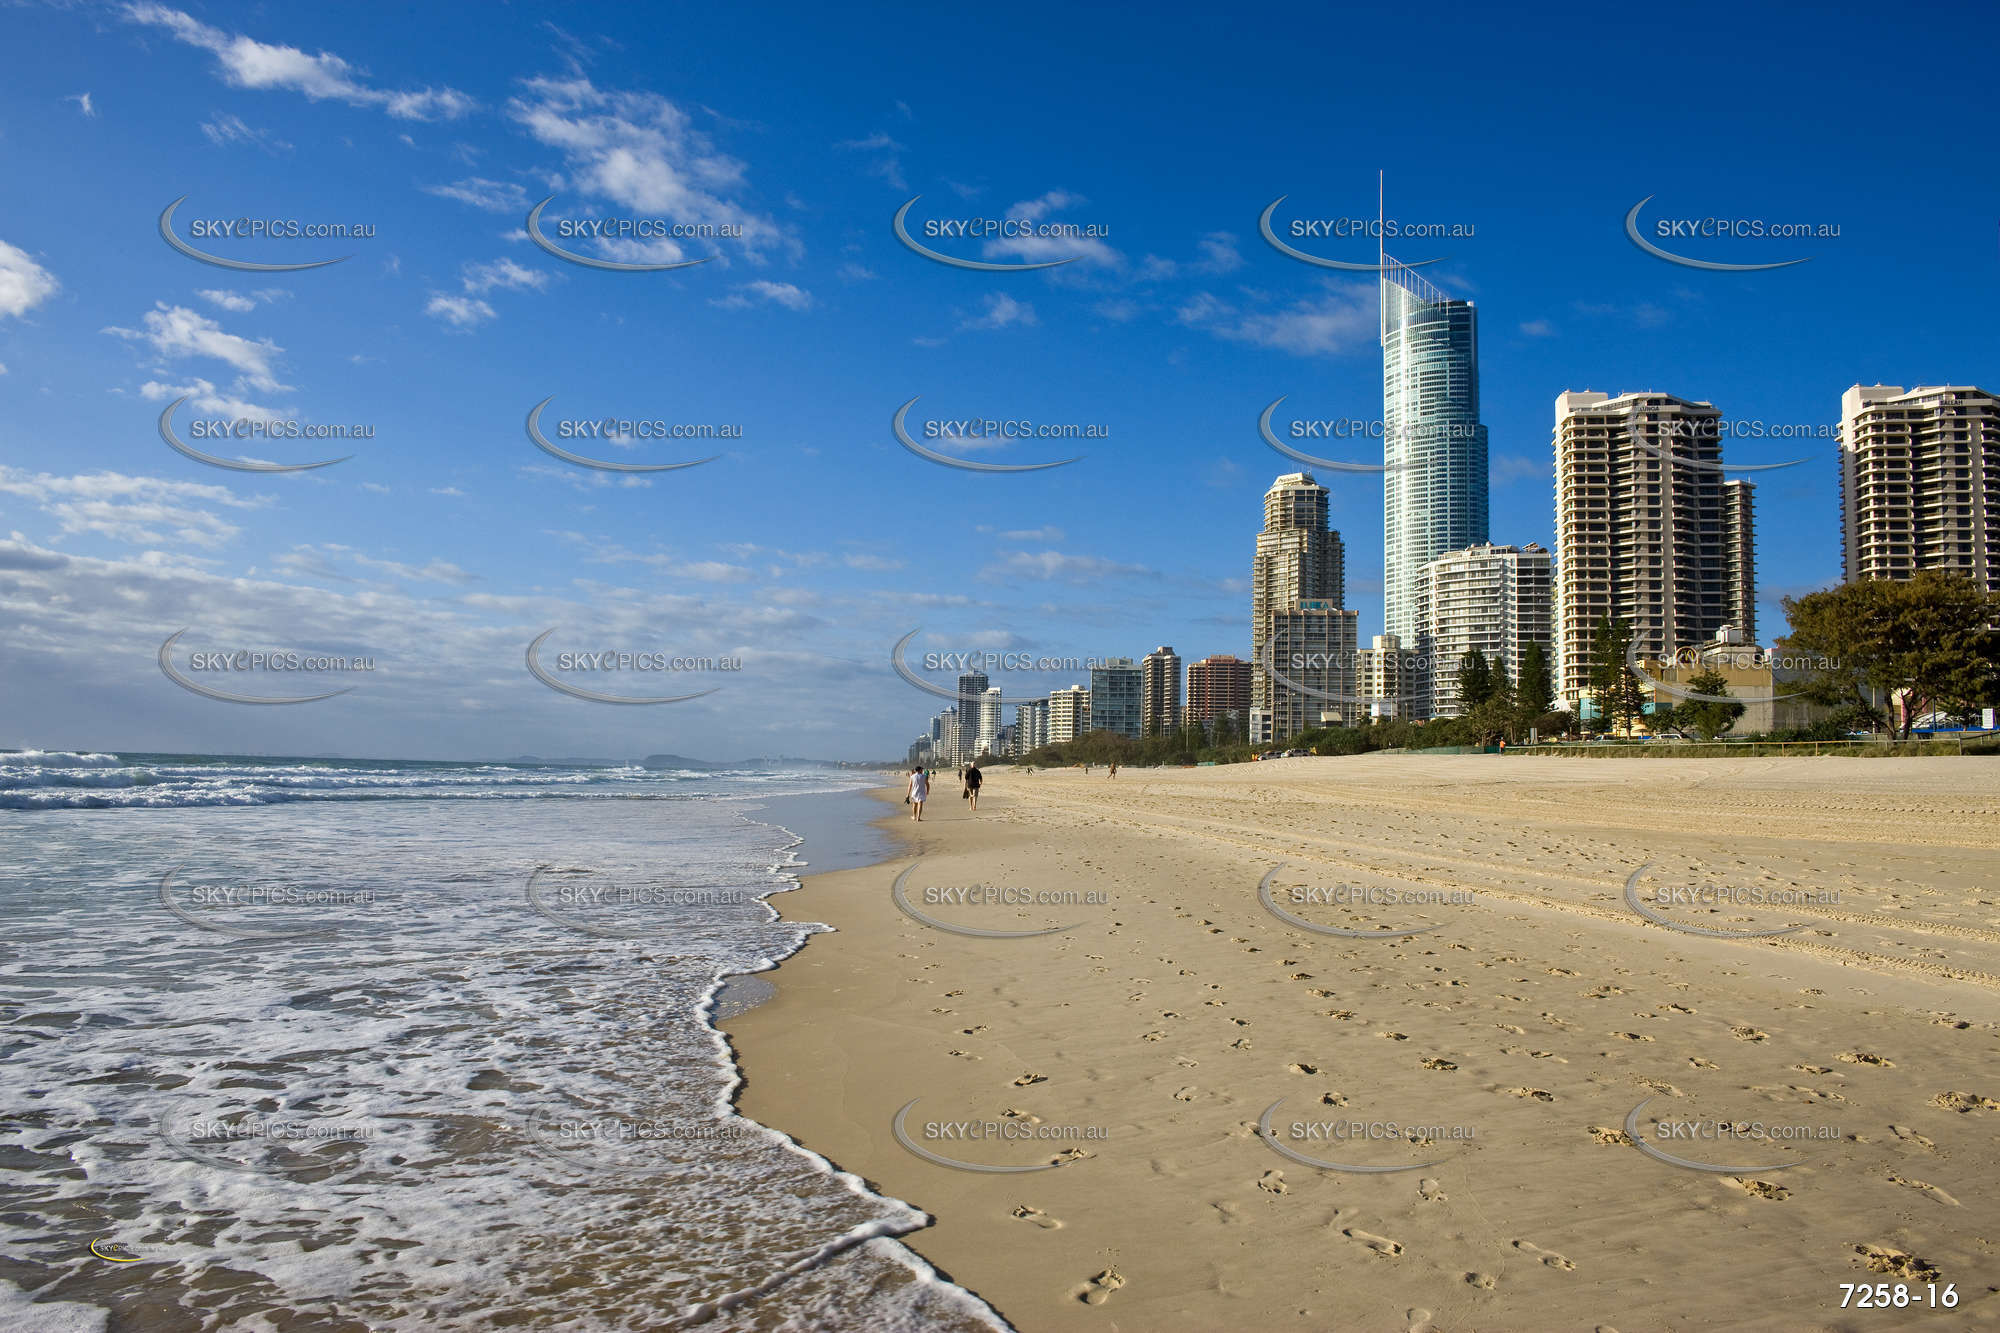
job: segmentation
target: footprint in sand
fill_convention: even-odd
[[[1885,1068],[1895,1068],[1893,1061],[1870,1053],[1862,1052],[1843,1052],[1836,1057],[1843,1063],[1866,1065]]]
[[[1514,1240],[1511,1244],[1516,1249],[1536,1259],[1545,1266],[1564,1271],[1574,1271],[1575,1267],[1574,1263],[1558,1253],[1543,1249],[1526,1240]]]
[[[1181,1088],[1172,1094],[1174,1100],[1182,1102],[1192,1102],[1197,1094],[1197,1088],[1190,1086]]]
[[[1979,1110],[2000,1110],[2000,1103],[1981,1095],[1958,1091],[1948,1091],[1931,1098],[1931,1104],[1949,1110],[1964,1114]]]
[[[1076,1295],[1084,1304],[1101,1305],[1116,1291],[1124,1286],[1126,1281],[1122,1275],[1111,1269],[1106,1269],[1088,1281]]]
[[[1702,1069],[1716,1069],[1720,1067],[1714,1062],[1698,1056],[1690,1056],[1687,1061],[1690,1066]]]
[[[1892,1172],[1887,1178],[1892,1183],[1919,1191],[1946,1205],[1956,1207],[1961,1205],[1952,1195],[1940,1188],[1918,1180],[1909,1179]]]
[[[1742,1026],[1736,1026],[1731,1028],[1731,1035],[1736,1039],[1749,1042],[1762,1042],[1768,1038],[1768,1034],[1754,1027]]]
[[[1291,1063],[1286,1068],[1289,1073],[1301,1075],[1313,1075],[1319,1072],[1318,1066],[1301,1063]]]
[[[1430,1070],[1447,1071],[1457,1070],[1458,1066],[1450,1060],[1439,1058],[1427,1058],[1421,1062],[1423,1067]]]
[[[1047,1081],[1047,1076],[1029,1072],[1022,1075],[1013,1080],[1013,1085],[1019,1087],[1032,1085]]]
[[[1024,1204],[1016,1206],[1012,1211],[1012,1216],[1029,1222],[1042,1229],[1052,1230],[1061,1228],[1064,1224],[1040,1209]]]
[[[1734,1177],[1724,1177],[1725,1181],[1755,1198],[1776,1201],[1783,1201],[1789,1197],[1790,1192],[1786,1187],[1772,1182]]]
[[[1629,1032],[1615,1032],[1608,1035],[1617,1039],[1634,1042],[1651,1042],[1655,1039],[1650,1036]]]
[[[1366,1246],[1379,1257],[1393,1258],[1401,1255],[1404,1247],[1400,1242],[1356,1228],[1343,1228],[1341,1234]]]
[[[1408,1035],[1397,1032],[1383,1032],[1376,1034],[1382,1038],[1397,1041],[1403,1041],[1408,1040]]]
[[[1891,1246],[1878,1244],[1856,1244],[1852,1251],[1861,1256],[1869,1270],[1917,1281],[1934,1281],[1940,1274],[1936,1267],[1919,1257]]]
[[[1589,1131],[1595,1144],[1606,1146],[1635,1146],[1632,1139],[1621,1130],[1599,1126],[1590,1126]]]
[[[1552,1102],[1556,1099],[1553,1094],[1545,1090],[1523,1087],[1505,1089],[1510,1094],[1524,1099],[1529,1098],[1544,1102]]]
[[[1426,1202],[1446,1201],[1449,1197],[1443,1190],[1439,1181],[1434,1178],[1425,1177],[1419,1180],[1419,1191],[1420,1199]]]
[[[1914,1143],[1926,1150],[1934,1153],[1936,1149],[1935,1143],[1927,1137],[1906,1126],[1892,1124],[1889,1127],[1892,1133],[1900,1140]]]
[[[1257,1182],[1258,1188],[1269,1193],[1281,1195],[1289,1191],[1289,1187],[1284,1181],[1282,1171],[1273,1169],[1265,1172]]]
[[[1461,1275],[1464,1282],[1473,1287],[1483,1290],[1493,1290],[1497,1285],[1497,1280],[1494,1276],[1478,1272],[1466,1272]]]

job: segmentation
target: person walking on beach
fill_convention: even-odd
[[[1115,779],[1117,775],[1118,766],[1114,761],[1109,767],[1109,771],[1108,778]]]
[[[910,775],[908,795],[906,799],[912,808],[912,818],[920,822],[923,817],[923,809],[928,793],[929,780],[926,770],[920,765],[913,768]]]
[[[984,777],[975,762],[967,766],[964,777],[966,793],[969,804],[969,810],[976,811],[978,798]]]

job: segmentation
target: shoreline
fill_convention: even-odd
[[[1662,1327],[1680,1322],[1843,1328],[1839,1283],[1910,1280],[1935,1267],[1963,1304],[1916,1318],[1942,1328],[2000,1318],[1989,1289],[2000,1218],[1980,1184],[2000,1184],[1990,1127],[2000,1112],[2000,935],[1993,853],[2000,848],[2000,767],[1953,759],[1885,759],[1867,769],[1807,758],[1563,764],[1550,758],[1361,757],[1104,775],[993,769],[977,817],[936,795],[922,827],[906,820],[897,786],[873,790],[899,854],[876,866],[810,876],[773,906],[835,927],[766,973],[777,993],[754,1011],[721,1021],[742,1078],[737,1109],[936,1220],[902,1241],[1021,1329]],[[1838,906],[1807,909],[1811,929],[1770,942],[1697,938],[1639,920],[1620,900],[1620,882],[1643,864],[1779,886],[1837,885]],[[1398,940],[1329,938],[1292,925],[1259,904],[1258,883],[1282,862],[1308,881],[1334,874],[1408,892],[1429,931]],[[1751,1168],[1697,1173],[1648,1159],[1621,1130],[1642,1101],[1647,1115],[1795,1123],[1838,1138],[1806,1148],[1719,1143],[1675,1151]],[[1425,1125],[1435,1140],[1266,1141],[1259,1121]],[[980,884],[1054,891],[1063,905],[966,905],[921,890]],[[978,1166],[1046,1167],[1010,1174],[950,1169],[897,1142],[890,1123],[910,1102],[914,1147]],[[933,1138],[921,1127],[965,1121],[1023,1137]],[[896,907],[890,886],[915,862],[908,900],[946,928],[926,926]],[[1073,929],[1020,939],[956,935],[952,924],[983,930]],[[1314,1157],[1399,1170],[1359,1175],[1310,1164]]]

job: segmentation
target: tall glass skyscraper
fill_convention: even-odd
[[[1480,420],[1476,310],[1472,302],[1450,298],[1415,271],[1385,256],[1381,276],[1381,343],[1383,350],[1385,497],[1385,629],[1422,655],[1419,570],[1436,556],[1488,542],[1488,434]]]

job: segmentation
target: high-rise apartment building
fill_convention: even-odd
[[[1024,702],[1018,706],[1014,725],[1016,753],[1025,755],[1049,742],[1049,703],[1045,700]]]
[[[1218,654],[1189,664],[1187,670],[1186,714],[1189,721],[1205,724],[1224,714],[1234,715],[1240,722],[1246,715],[1251,702],[1253,668],[1251,663],[1227,654]]]
[[[1522,547],[1485,544],[1443,554],[1421,568],[1417,595],[1424,612],[1420,632],[1430,655],[1428,716],[1456,716],[1464,710],[1457,696],[1456,672],[1467,655],[1477,649],[1495,668],[1504,668],[1510,680],[1518,678],[1521,652],[1528,643],[1550,644],[1552,609],[1552,556],[1537,543]]]
[[[1753,506],[1754,486],[1746,479],[1725,479],[1722,484],[1722,523],[1724,542],[1725,624],[1739,630],[1744,642],[1754,643],[1756,639],[1756,604]]]
[[[1488,541],[1488,434],[1480,419],[1477,317],[1473,302],[1451,298],[1414,271],[1384,256],[1380,281],[1384,451],[1385,627],[1405,645],[1420,648],[1419,570],[1438,555]]]
[[[1320,725],[1353,725],[1364,711],[1357,705],[1356,673],[1359,612],[1342,609],[1327,600],[1308,599],[1269,614],[1269,676],[1272,682],[1269,707],[1271,738],[1279,740]]]
[[[1091,693],[1087,687],[1073,686],[1051,692],[1047,702],[1048,716],[1048,743],[1055,744],[1071,741],[1091,731]]]
[[[1108,731],[1134,739],[1142,736],[1142,669],[1129,658],[1111,658],[1091,668],[1089,692],[1089,731]]]
[[[1340,535],[1329,527],[1328,491],[1307,472],[1280,475],[1264,495],[1264,529],[1257,535],[1252,578],[1252,706],[1270,706],[1273,686],[1268,672],[1270,619],[1274,613],[1291,610],[1306,601],[1322,601],[1338,608],[1344,601],[1344,550]]]
[[[1907,392],[1899,386],[1852,386],[1841,397],[1841,489],[1844,574],[1846,579],[1907,579],[1920,571],[1939,570],[1968,576],[1989,593],[2000,593],[2000,401],[1991,393],[1969,386],[1922,386]]]
[[[1161,646],[1141,660],[1141,733],[1148,736],[1174,732],[1179,729],[1181,716],[1181,659],[1171,647]]]
[[[984,672],[972,671],[960,674],[957,679],[957,733],[953,747],[955,764],[964,765],[980,754],[980,727],[983,699],[989,686],[989,679]]]
[[[1418,671],[1396,635],[1373,635],[1371,648],[1359,650],[1356,676],[1357,694],[1367,700],[1366,711],[1371,720],[1409,719],[1413,713],[1414,683],[1425,678],[1425,673]]]
[[[1652,391],[1610,396],[1588,391],[1559,394],[1555,414],[1557,537],[1555,588],[1555,690],[1565,705],[1575,707],[1588,695],[1593,633],[1606,614],[1629,623],[1639,656],[1656,658],[1715,639],[1754,599],[1748,553],[1755,541],[1750,487],[1726,488],[1721,469],[1718,410],[1711,405]]]
[[[989,687],[980,697],[976,747],[972,758],[999,754],[999,739],[1002,727],[1003,690],[998,687]]]

